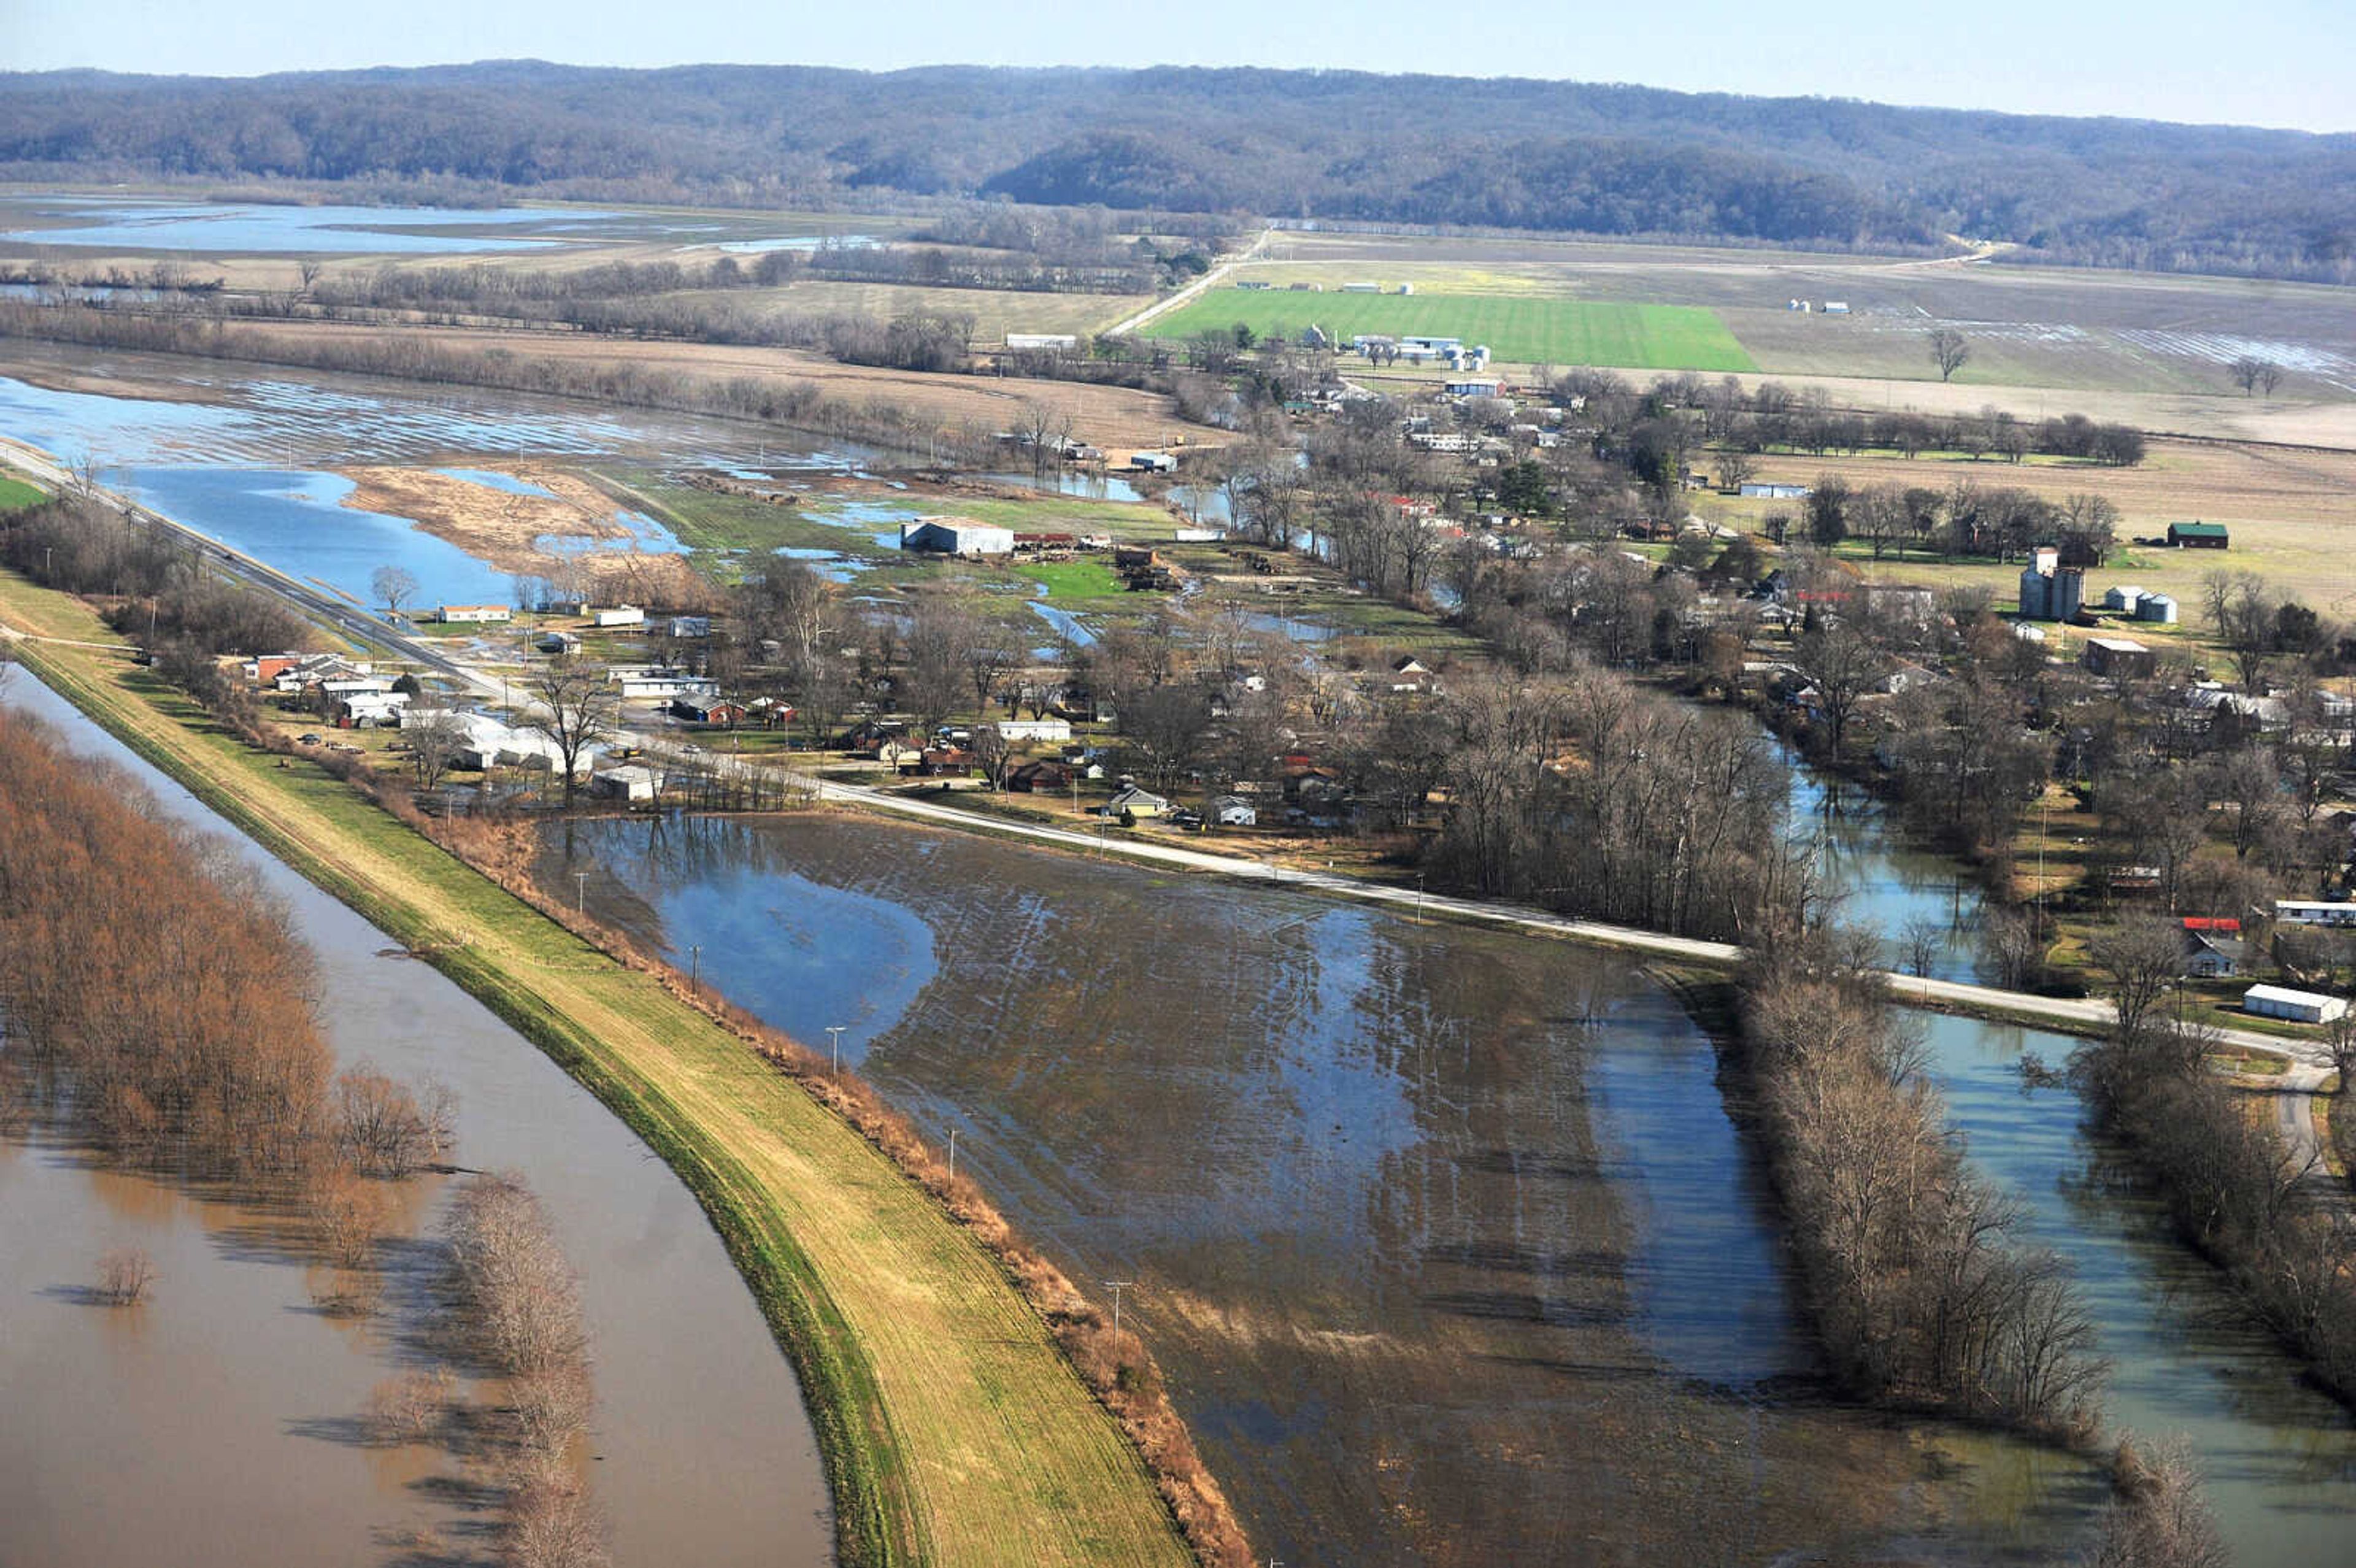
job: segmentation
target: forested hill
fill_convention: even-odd
[[[642,72],[494,61],[468,66],[217,80],[68,73],[0,75],[0,173],[18,177],[288,179],[518,187],[541,194],[757,203],[840,201],[848,194],[995,197],[1036,203],[1885,247],[1934,244],[1945,233],[2020,241],[2053,260],[2356,282],[2356,136],[1887,107],[1847,101],[1684,94],[1632,87],[1320,71],[934,68],[884,74],[787,67],[691,67]]]

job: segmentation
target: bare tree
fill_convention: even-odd
[[[2123,923],[2095,936],[2089,944],[2090,957],[2111,980],[2118,1040],[2130,1046],[2143,1040],[2161,1019],[2161,1008],[2182,972],[2182,929],[2163,919],[2148,918]]]
[[[2094,1541],[2079,1559],[2082,1568],[2225,1568],[2232,1559],[2203,1495],[2201,1477],[2185,1444],[2180,1439],[2161,1449],[2150,1461],[2139,1461],[2129,1450],[2119,1467],[2133,1479],[2101,1512]]]
[[[2338,1093],[2345,1096],[2356,1089],[2356,1013],[2341,1015],[2325,1025],[2323,1038],[2325,1045],[2340,1078]]]
[[[145,1298],[156,1275],[150,1254],[138,1248],[122,1248],[110,1251],[99,1259],[96,1297],[108,1306],[135,1306]]]
[[[420,586],[413,574],[396,565],[387,564],[377,568],[371,572],[370,586],[372,594],[386,606],[389,614],[398,617],[402,604],[416,595]]]
[[[471,740],[466,725],[454,713],[439,709],[404,729],[412,752],[413,767],[420,787],[429,792],[435,788],[455,763],[457,754]]]
[[[976,763],[981,769],[991,791],[1003,791],[1012,759],[1012,748],[997,723],[983,723],[976,726],[973,731],[972,750]]]
[[[526,718],[530,728],[548,738],[556,746],[562,764],[563,805],[569,808],[574,802],[581,759],[590,747],[611,733],[619,708],[615,689],[599,670],[562,656],[552,660],[530,684],[534,699]]]
[[[1847,620],[1837,620],[1829,626],[1804,636],[1794,647],[1793,665],[1816,690],[1818,706],[1826,720],[1834,752],[1837,754],[1844,741],[1849,721],[1860,699],[1879,683],[1888,670],[1888,659]]]
[[[1946,927],[1943,923],[1933,919],[1919,917],[1907,921],[1901,928],[1901,943],[1909,973],[1918,976],[1929,976],[1945,942]]]
[[[2279,382],[2282,374],[2280,367],[2272,361],[2253,355],[2244,355],[2233,361],[2227,368],[2233,382],[2249,396],[2262,389],[2270,397]]]
[[[1941,373],[1942,380],[1945,381],[1972,357],[1970,347],[1963,334],[1952,328],[1942,327],[1933,330],[1926,337],[1931,358]]]

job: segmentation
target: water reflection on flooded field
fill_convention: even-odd
[[[592,908],[669,949],[729,997],[825,1050],[828,1026],[843,1026],[843,1055],[937,1137],[958,1130],[960,1163],[1079,1281],[1128,1280],[1123,1310],[1147,1335],[1209,1460],[1264,1552],[1296,1562],[1756,1562],[1804,1547],[1845,1561],[1900,1534],[1953,1541],[1957,1490],[1913,1485],[1933,1463],[1922,1444],[1822,1398],[1794,1323],[1779,1250],[1716,1085],[1712,1050],[1669,996],[1615,957],[849,818],[809,818],[604,822],[548,827],[541,873],[570,895],[583,869]]]

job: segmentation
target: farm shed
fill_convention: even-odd
[[[645,621],[644,610],[627,604],[598,610],[594,613],[594,624],[599,628],[613,628],[643,625]]]
[[[1012,529],[977,523],[967,518],[918,518],[902,525],[899,546],[905,550],[970,556],[1012,554],[1016,543]]]
[[[2227,525],[2195,521],[2188,523],[2170,523],[2167,532],[2167,543],[2172,547],[2224,549],[2229,548],[2230,538]]]
[[[2274,906],[2274,918],[2277,924],[2323,925],[2339,927],[2356,926],[2356,902],[2276,900]]]
[[[632,805],[652,803],[657,795],[657,779],[651,769],[640,764],[629,763],[603,770],[593,774],[591,782],[592,793],[599,797],[622,800]]]
[[[2155,656],[2150,647],[2131,639],[2104,637],[2089,637],[2081,659],[2083,667],[2097,677],[2122,678],[2147,677],[2154,673]]]
[[[2307,1023],[2326,1023],[2347,1015],[2349,1004],[2345,998],[2262,984],[2250,987],[2244,996],[2244,1010],[2260,1016]]]

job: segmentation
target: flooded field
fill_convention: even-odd
[[[140,1175],[108,1170],[36,1128],[0,1148],[0,1563],[98,1568],[141,1562],[228,1567],[259,1563],[457,1564],[488,1562],[482,1512],[455,1459],[424,1448],[362,1445],[356,1424],[372,1385],[410,1364],[401,1307],[417,1306],[427,1263],[414,1253],[394,1270],[388,1315],[362,1328],[321,1317],[309,1303],[305,1266],[276,1243],[277,1217]],[[457,1166],[520,1170],[541,1197],[582,1283],[599,1400],[587,1480],[613,1520],[617,1563],[813,1563],[830,1561],[831,1529],[822,1473],[792,1371],[693,1199],[626,1129],[530,1046],[435,973],[390,946],[382,934],[240,838],[235,851],[261,868],[321,957],[322,1013],[337,1056],[405,1076],[431,1072],[458,1093]],[[5,699],[51,720],[80,751],[117,760],[146,778],[173,818],[219,831],[215,818],[17,672]],[[127,1311],[84,1304],[95,1257],[112,1246],[145,1247],[159,1267],[152,1300]],[[431,1177],[413,1187],[404,1220],[430,1234],[447,1189]]]
[[[1714,1051],[1671,997],[1620,958],[837,816],[604,822],[547,828],[542,876],[635,930],[731,997],[825,1050],[828,1026],[842,1026],[842,1053],[957,1157],[1083,1285],[1115,1280],[1261,1552],[1293,1563],[1762,1562],[1802,1549],[1852,1562],[1905,1542],[1925,1558],[1996,1562],[2067,1533],[2085,1490],[1976,1484],[2017,1464],[2005,1446],[1963,1465],[1959,1443],[1859,1414],[1825,1398],[1794,1324],[1778,1243],[1716,1084]]]
[[[839,220],[795,219],[779,215],[619,210],[558,205],[469,208],[192,201],[117,195],[13,194],[0,197],[0,240],[36,245],[217,254],[471,254],[542,251],[566,246],[669,241],[742,253],[870,242],[871,235],[842,231]]]
[[[369,597],[370,572],[383,564],[405,568],[421,584],[421,603],[507,601],[511,575],[419,528],[410,517],[345,506],[355,483],[341,471],[369,464],[430,464],[479,485],[483,458],[637,456],[690,462],[734,462],[776,450],[775,434],[685,416],[579,406],[554,400],[306,375],[300,382],[217,368],[192,376],[186,361],[170,364],[181,399],[124,397],[51,389],[0,375],[0,434],[47,450],[67,463],[95,462],[102,482],[226,544],[359,600]],[[651,521],[625,517],[641,549],[676,548]],[[796,461],[840,466],[859,463],[867,453],[813,450],[792,454]]]

